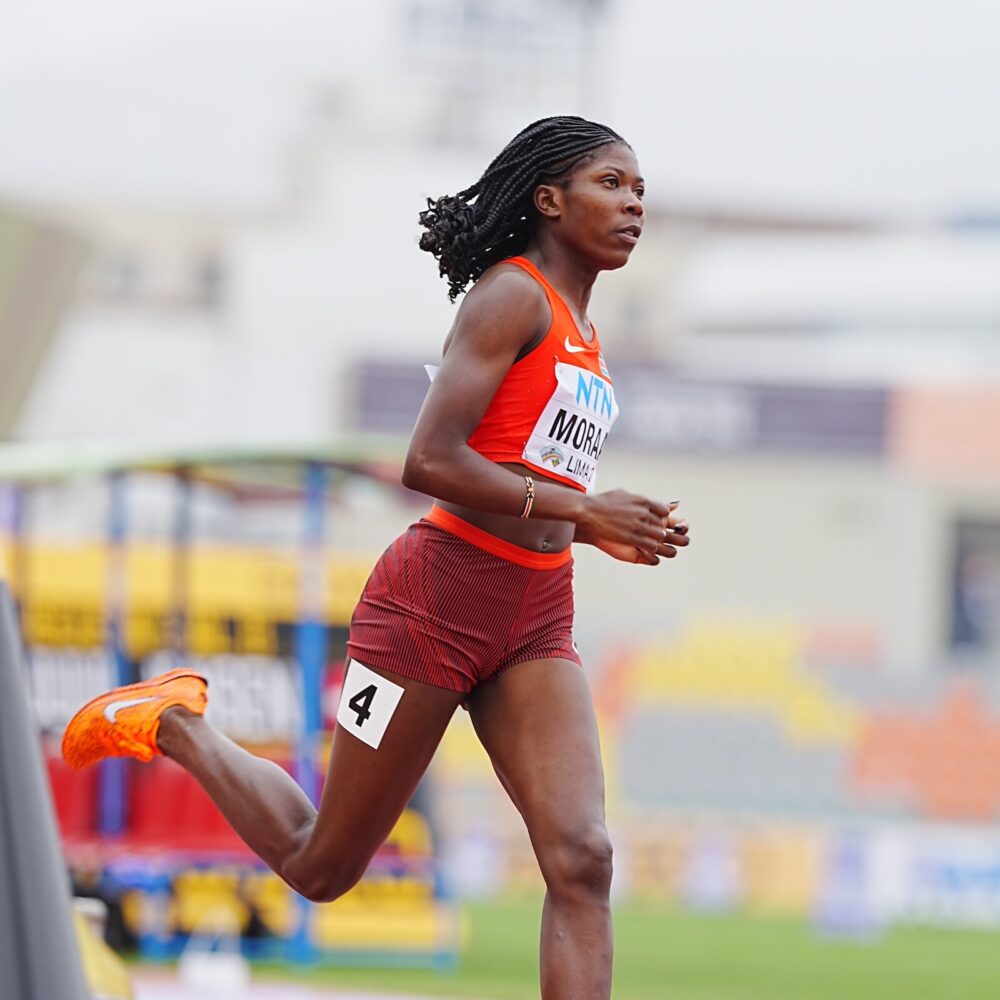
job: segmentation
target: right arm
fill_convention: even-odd
[[[492,513],[519,516],[525,501],[525,478],[476,453],[467,443],[520,351],[546,329],[551,315],[543,290],[531,277],[513,268],[498,268],[482,277],[466,296],[460,308],[441,365],[431,385],[415,425],[404,466],[402,481],[406,486],[445,501]],[[531,515],[536,518],[574,522],[586,535],[626,543],[653,554],[663,538],[663,519],[670,513],[666,505],[620,490],[590,496],[539,477],[534,477],[536,497]]]

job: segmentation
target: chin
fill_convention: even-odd
[[[600,270],[615,270],[624,267],[629,261],[631,254],[631,249],[621,252],[606,254],[601,261]]]

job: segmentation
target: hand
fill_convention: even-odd
[[[675,558],[679,547],[687,547],[690,543],[687,522],[672,511],[678,504],[670,504],[672,510],[663,521],[663,538],[655,552],[651,554],[631,545],[600,539],[593,540],[592,544],[614,558],[630,563],[648,565],[657,565],[661,558]]]
[[[689,543],[687,522],[675,512],[678,505],[676,501],[666,505],[623,491],[614,491],[592,497],[588,509],[588,517],[578,522],[575,541],[593,544],[614,558],[627,562],[654,565],[658,564],[659,557],[672,558],[676,556],[678,547],[686,547]]]

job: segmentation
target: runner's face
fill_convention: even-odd
[[[574,171],[567,186],[556,191],[559,208],[558,217],[554,219],[560,239],[595,261],[602,270],[620,268],[626,263],[640,236],[643,224],[643,204],[644,184],[633,149],[622,143],[615,143],[598,149],[594,158]]]

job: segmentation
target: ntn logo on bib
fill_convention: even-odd
[[[595,488],[597,466],[608,432],[620,412],[611,382],[588,369],[558,361],[555,365],[556,386],[527,440],[522,456],[524,460],[580,485],[589,493]]]

